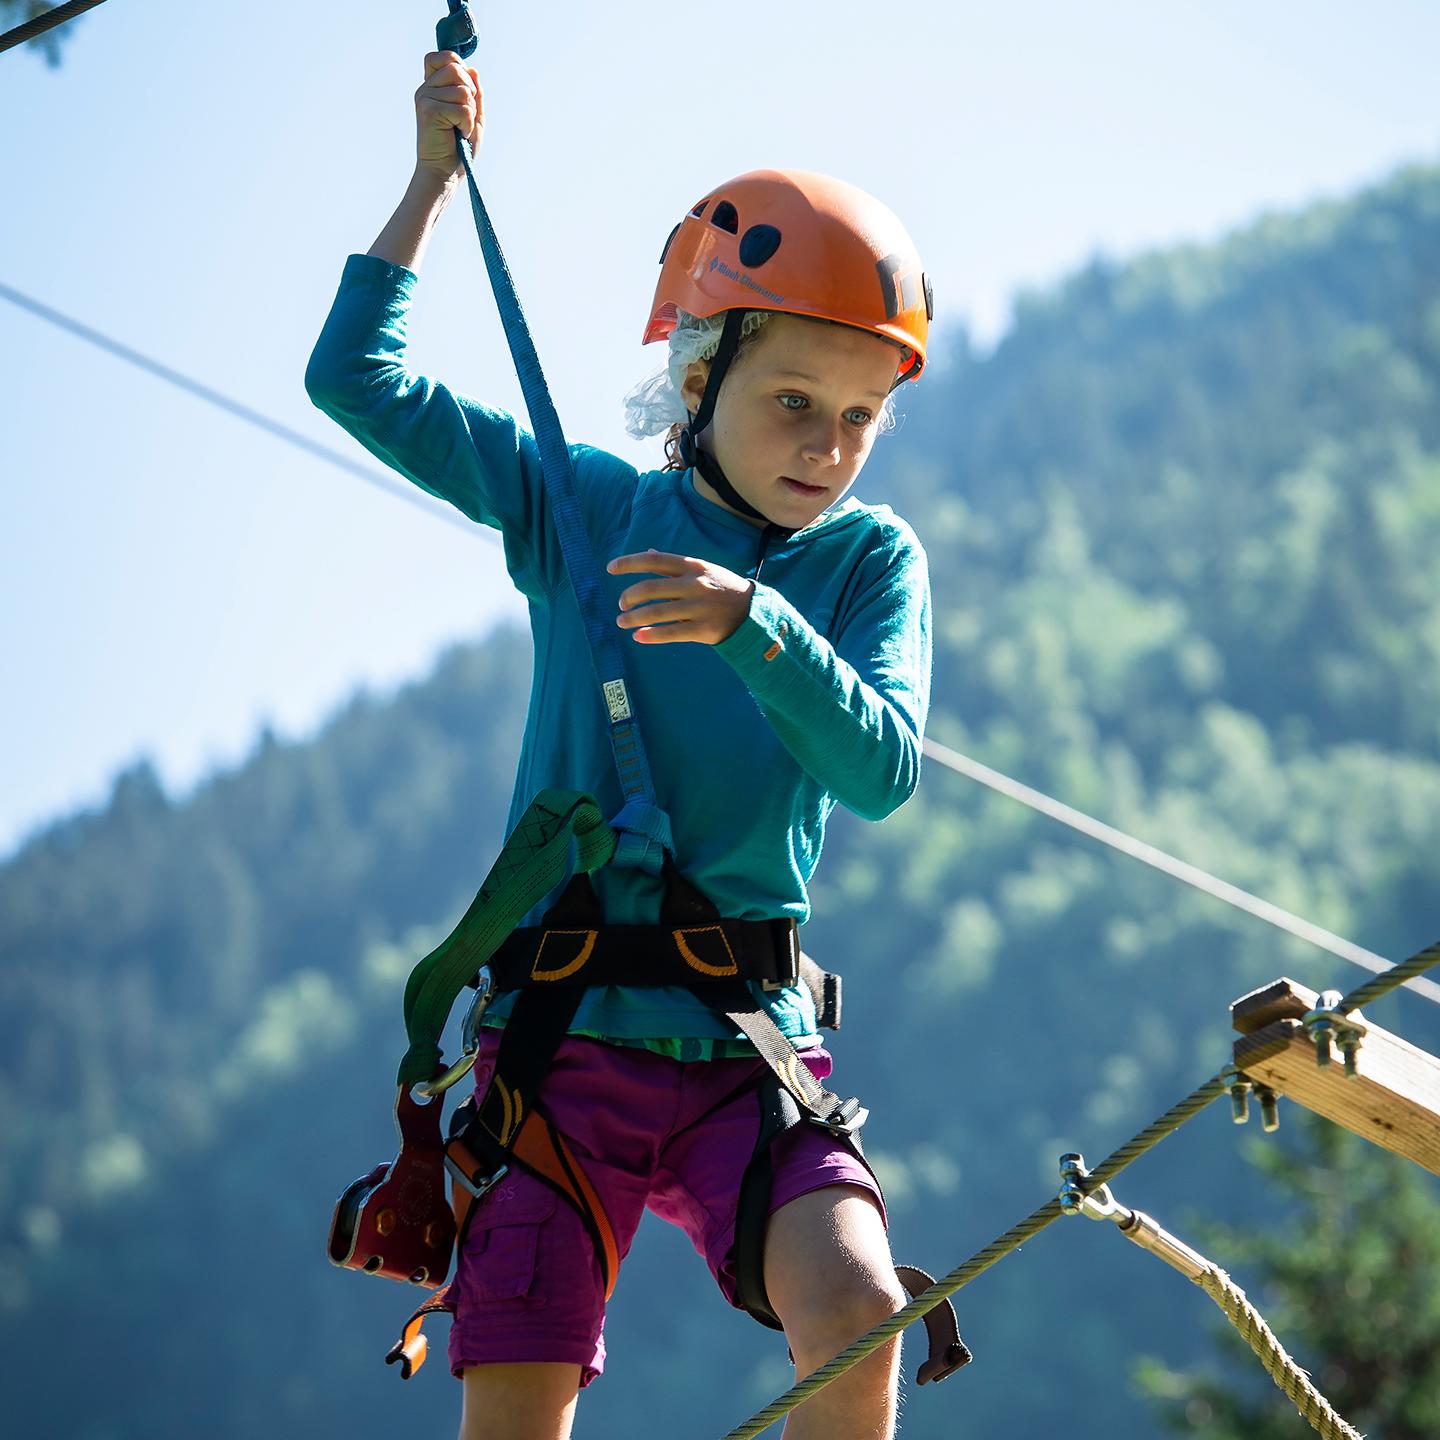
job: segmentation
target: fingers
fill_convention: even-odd
[[[622,628],[635,630],[654,625],[665,625],[696,618],[693,605],[682,598],[645,605],[640,610],[619,614],[615,623]]]
[[[653,549],[615,558],[608,563],[607,570],[613,574],[636,573],[648,573],[676,577],[696,572],[703,567],[703,563],[687,557]]]
[[[453,69],[456,78],[468,73],[478,79],[473,70],[467,70],[460,56],[451,51],[428,52],[424,58],[425,75],[427,80],[438,71],[444,69]]]
[[[714,643],[714,639],[704,629],[699,621],[684,621],[676,623],[645,627],[634,631],[631,638],[640,644],[697,643]]]
[[[657,580],[643,581],[629,587],[619,596],[619,607],[623,611],[658,601],[677,599],[680,593],[674,578]]]

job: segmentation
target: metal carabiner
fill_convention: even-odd
[[[418,1096],[428,1100],[444,1093],[472,1070],[478,1054],[480,1023],[495,993],[494,981],[488,966],[481,968],[475,994],[462,1023],[461,1034],[462,1055],[450,1067],[433,1080],[415,1085],[412,1091]]]

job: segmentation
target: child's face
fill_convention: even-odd
[[[840,499],[855,481],[875,441],[880,411],[897,369],[897,348],[885,339],[858,329],[781,313],[773,315],[728,370],[704,442],[738,493],[777,524],[802,529]],[[701,360],[690,367],[681,393],[692,414],[699,408],[709,363]],[[697,472],[695,486],[714,502],[724,504]]]

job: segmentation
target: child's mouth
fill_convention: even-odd
[[[811,498],[821,495],[825,493],[825,487],[805,484],[784,475],[781,480],[795,493]]]

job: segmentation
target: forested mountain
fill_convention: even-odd
[[[1090,266],[1059,288],[1025,298],[997,349],[937,356],[896,435],[882,439],[858,492],[909,517],[931,553],[936,607],[935,737],[1396,959],[1440,934],[1440,168],[1412,168],[1341,204],[1269,219],[1218,245]],[[310,742],[262,741],[248,762],[173,804],[144,765],[120,777],[105,810],[60,821],[0,869],[0,1338],[10,1358],[0,1413],[8,1432],[88,1440],[205,1435],[453,1433],[458,1397],[442,1353],[408,1386],[379,1362],[412,1298],[396,1287],[331,1270],[321,1248],[334,1194],[394,1147],[388,1108],[407,967],[460,916],[499,844],[528,688],[528,638],[504,629],[444,655],[431,677],[386,700],[359,695]],[[1358,973],[931,766],[915,799],[880,827],[836,814],[805,945],[847,976],[839,1075],[875,1112],[866,1138],[887,1179],[898,1257],[946,1271],[1055,1191],[1063,1149],[1100,1158],[1226,1061],[1228,1001],[1283,972],[1323,989]],[[959,1295],[973,1367],[907,1401],[906,1437],[1154,1436],[1162,1426],[1131,1386],[1135,1357],[1184,1368],[1208,1353],[1209,1301],[1103,1227],[1064,1221]],[[720,1435],[786,1383],[784,1344],[724,1307],[683,1240],[647,1221],[611,1311],[607,1375],[583,1395],[578,1434]],[[1229,1118],[1213,1110],[1125,1174],[1116,1193],[1183,1232],[1201,1213],[1251,1231],[1280,1223],[1286,1207],[1239,1158]],[[1440,1050],[1440,1012],[1405,995],[1374,1018]],[[1380,1440],[1393,1417],[1356,1410],[1347,1417]]]

